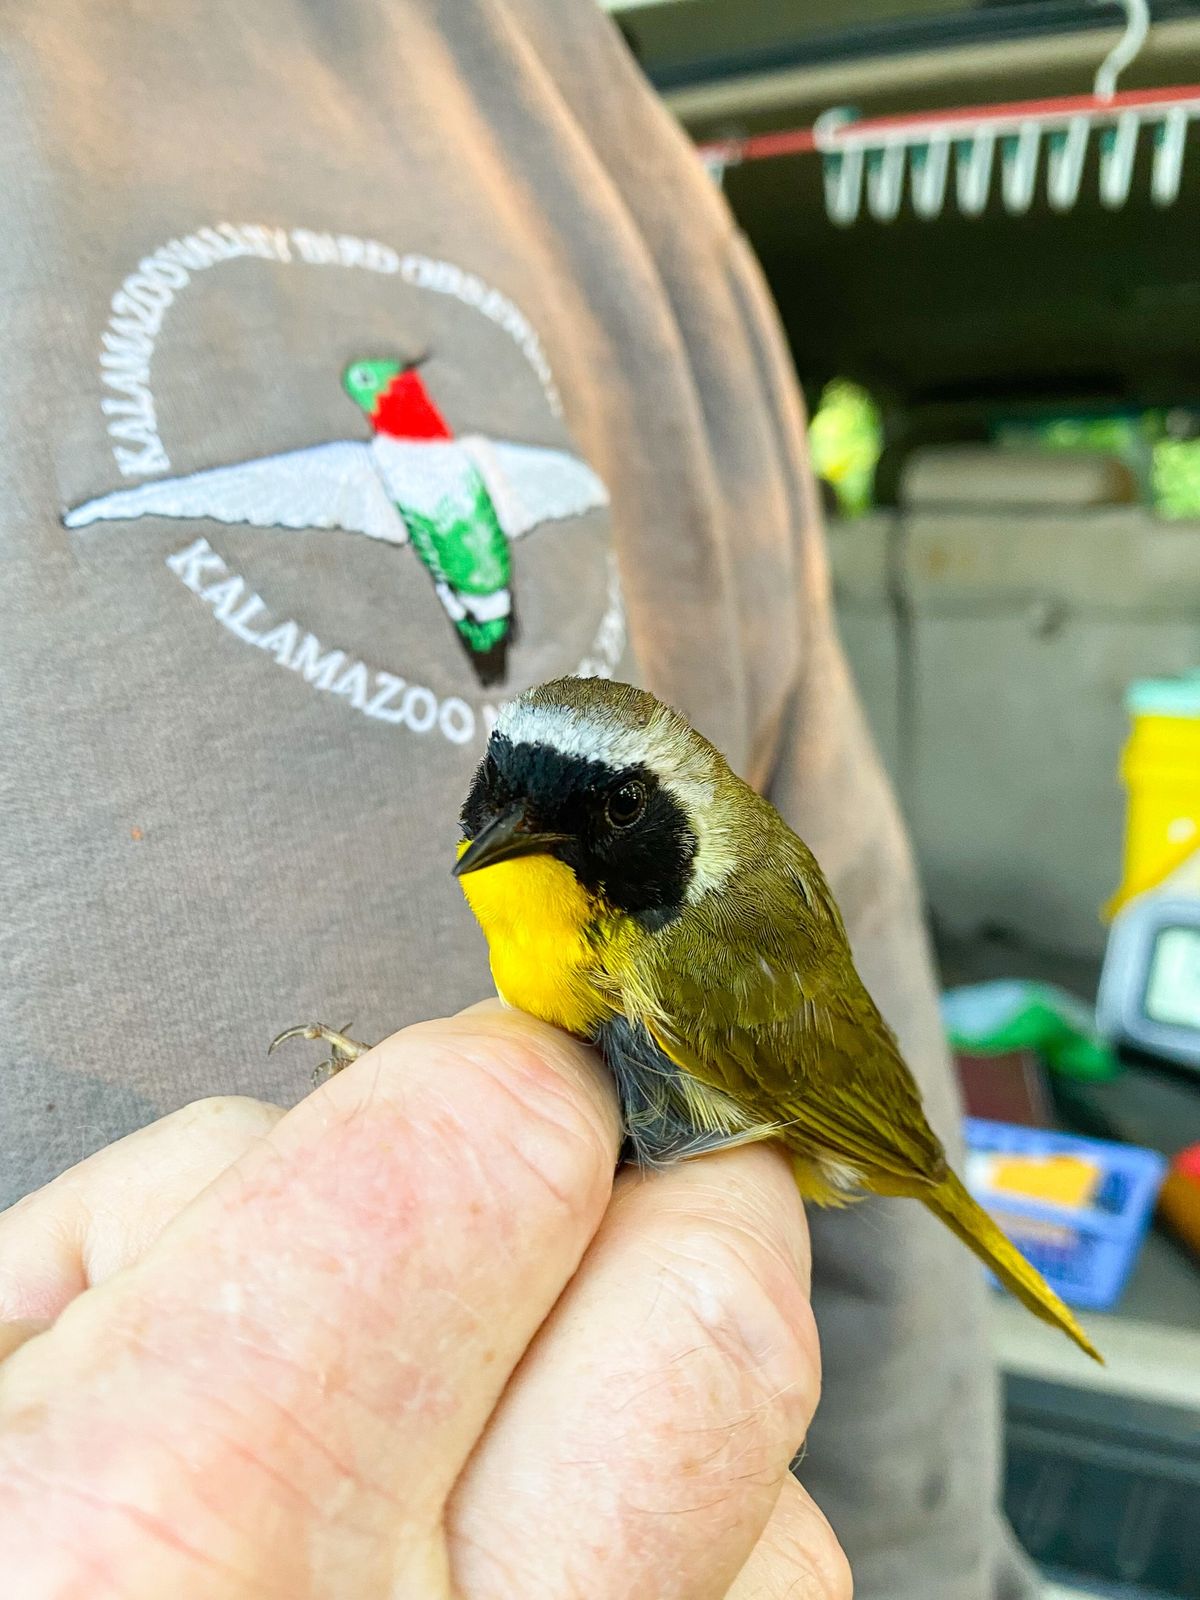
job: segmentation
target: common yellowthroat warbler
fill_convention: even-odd
[[[496,988],[505,1002],[595,1044],[614,1075],[633,1159],[653,1165],[767,1137],[791,1151],[801,1193],[821,1205],[839,1205],[865,1191],[918,1198],[968,1245],[1032,1312],[1064,1330],[1088,1355],[1101,1359],[1070,1311],[963,1187],[927,1121],[913,1076],[854,967],[841,917],[815,858],[769,803],[739,779],[716,749],[649,693],[604,680],[563,678],[526,692],[502,710],[462,812],[464,838],[454,871],[488,940]]]

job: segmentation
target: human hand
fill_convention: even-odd
[[[590,1051],[527,1017],[488,1006],[398,1033],[288,1112],[247,1100],[202,1100],[102,1151],[0,1217],[0,1424],[0,1570],[20,1600],[115,1595],[124,1600],[394,1600],[619,1600],[848,1600],[850,1577],[829,1526],[786,1469],[816,1406],[820,1367],[808,1296],[807,1231],[786,1160],[767,1146],[745,1148],[651,1174],[612,1171],[620,1132],[612,1093]]]

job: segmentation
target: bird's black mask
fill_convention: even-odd
[[[483,855],[478,864],[534,852],[552,854],[569,867],[583,887],[653,930],[672,920],[683,908],[697,846],[696,836],[681,805],[647,766],[618,769],[544,744],[516,743],[494,733],[460,815],[465,837],[473,842],[485,834],[506,841],[499,851]],[[459,868],[473,871],[465,856]]]

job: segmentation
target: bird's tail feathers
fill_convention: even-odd
[[[1025,1306],[1042,1320],[1061,1329],[1094,1360],[1103,1364],[1103,1358],[1088,1338],[1073,1314],[982,1207],[978,1205],[955,1174],[951,1173],[932,1190],[923,1191],[920,1197],[931,1211],[952,1230]]]

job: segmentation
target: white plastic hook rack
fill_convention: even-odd
[[[1001,201],[1010,215],[1021,216],[1033,205],[1041,172],[1048,204],[1059,213],[1069,211],[1078,201],[1092,134],[1099,135],[1098,186],[1101,204],[1119,210],[1129,198],[1143,128],[1152,136],[1150,191],[1155,204],[1168,207],[1178,198],[1189,124],[1200,119],[1200,85],[1117,92],[1117,79],[1143,46],[1150,24],[1147,0],[1120,0],[1126,12],[1126,29],[1097,71],[1092,94],[863,119],[847,108],[832,108],[812,126],[701,146],[701,155],[718,184],[731,164],[785,155],[815,153],[822,157],[826,208],[833,222],[848,227],[866,210],[876,221],[889,222],[899,214],[906,189],[915,215],[928,221],[940,216],[950,195],[961,213],[976,217],[986,209],[997,172]]]

